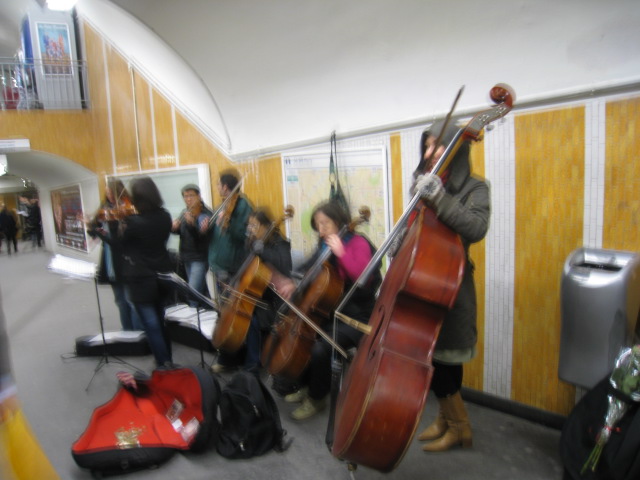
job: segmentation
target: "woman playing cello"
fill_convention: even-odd
[[[354,281],[358,278],[373,256],[373,247],[365,237],[356,233],[348,232],[341,238],[338,234],[342,227],[350,224],[349,215],[336,202],[325,202],[316,207],[311,215],[311,226],[318,234],[318,247],[314,255],[306,262],[303,268],[313,265],[315,259],[325,249],[331,249],[332,254],[330,261],[339,276],[345,283],[344,291],[348,291]],[[299,391],[286,396],[285,401],[292,403],[303,402],[300,406],[291,413],[292,418],[299,421],[312,417],[326,407],[326,399],[331,387],[331,362],[332,346],[319,336],[312,348],[310,361],[300,380],[303,386]],[[366,288],[358,289],[344,308],[343,313],[352,318],[366,323],[371,315],[375,300],[375,293],[381,280],[379,273],[372,277]],[[363,333],[338,321],[334,337],[336,343],[345,350],[357,346]],[[290,298],[296,287],[290,279],[274,279],[277,291],[285,298]],[[331,322],[327,322],[327,328],[331,329]]]
[[[272,279],[276,277],[285,277],[289,275],[292,269],[291,249],[290,242],[283,237],[277,229],[265,238],[274,221],[267,209],[260,208],[250,214],[247,227],[251,249],[272,271]],[[270,289],[266,289],[261,300],[267,304],[267,308],[255,308],[246,339],[246,352],[244,366],[246,370],[257,372],[260,366],[261,347],[263,342],[263,333],[269,330],[275,319],[275,314],[281,303],[279,297]]]
[[[471,176],[469,156],[469,142],[464,141],[441,178],[429,173],[417,177],[414,185],[415,191],[420,191],[423,199],[436,213],[439,220],[460,236],[467,257],[462,282],[453,308],[446,314],[435,347],[433,358],[434,373],[430,388],[435,394],[439,403],[439,412],[435,421],[419,435],[418,440],[429,441],[422,449],[429,452],[444,451],[458,445],[471,446],[472,435],[467,413],[460,394],[463,372],[463,363],[474,358],[477,339],[476,318],[476,294],[473,276],[474,267],[468,255],[469,245],[483,239],[488,231],[490,214],[490,194],[488,185],[482,180]],[[454,138],[457,128],[451,124],[441,133],[445,122],[438,122],[422,133],[421,142],[421,157],[424,161],[431,160],[431,165],[426,165],[426,171],[430,171],[432,167],[442,155],[446,147]]]

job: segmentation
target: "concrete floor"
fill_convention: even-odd
[[[23,409],[45,452],[62,479],[90,479],[91,473],[76,466],[70,452],[72,444],[84,430],[94,409],[109,400],[117,390],[116,371],[132,370],[129,366],[116,363],[114,359],[94,373],[100,357],[75,357],[74,352],[75,338],[100,333],[94,282],[67,279],[46,269],[53,254],[27,246],[19,254],[8,257],[4,248],[0,257],[0,287],[10,344],[13,371]],[[325,445],[324,439],[328,415],[327,411],[304,423],[297,423],[287,417],[292,407],[276,397],[280,409],[283,426],[294,439],[290,449],[282,454],[274,452],[248,460],[227,460],[211,450],[202,454],[177,454],[158,469],[126,474],[124,478],[137,479],[316,479],[424,479],[561,480],[563,468],[558,453],[560,431],[467,402],[474,433],[474,448],[427,455],[417,441],[412,442],[403,460],[394,471],[384,474],[360,465],[355,472],[349,472],[345,464],[332,456]],[[99,294],[106,331],[117,330],[120,324],[109,286],[99,286]],[[174,342],[174,361],[182,365],[199,365],[200,351]],[[126,361],[148,372],[154,367],[151,355],[140,357],[126,357]],[[435,417],[437,402],[430,395],[421,422],[421,429]],[[211,365],[215,356],[205,352],[205,361]]]

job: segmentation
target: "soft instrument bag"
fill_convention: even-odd
[[[211,446],[218,433],[219,425],[217,414],[220,395],[220,385],[212,374],[198,367],[191,368],[159,369],[153,371],[151,377],[136,380],[136,388],[122,386],[111,400],[95,409],[86,429],[72,446],[72,455],[77,464],[92,471],[113,474],[157,466],[171,458],[178,451],[201,451]]]

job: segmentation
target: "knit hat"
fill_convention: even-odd
[[[199,195],[200,193],[200,189],[198,185],[191,183],[186,185],[181,189],[181,193],[184,195],[185,192],[189,190],[193,190],[194,191]]]
[[[441,144],[445,146],[449,145],[458,131],[459,129],[453,120],[450,120],[445,129],[441,140]],[[438,137],[442,131],[445,121],[443,119],[435,122],[427,129],[428,135]]]

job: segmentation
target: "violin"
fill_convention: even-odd
[[[247,335],[253,314],[272,278],[272,270],[253,252],[244,262],[230,283],[232,289],[230,297],[223,307],[212,337],[212,343],[214,347],[228,352],[236,352],[242,345]],[[262,240],[266,242],[283,222],[293,217],[294,211],[293,207],[289,205],[285,210],[284,216],[270,225]]]
[[[220,225],[223,230],[228,228],[232,214],[236,206],[240,194],[239,190],[242,184],[242,179],[241,179],[223,201],[219,207],[213,212],[206,230],[207,232],[213,229],[214,226],[219,223],[217,215],[222,214]]]
[[[435,214],[421,199],[417,191],[392,233],[371,260],[369,265],[376,264],[412,214],[414,219],[385,275],[369,324],[371,333],[363,337],[343,380],[335,408],[333,431],[327,433],[327,441],[335,457],[385,472],[393,470],[403,457],[418,426],[433,375],[432,356],[444,316],[455,302],[466,263],[465,253],[459,236],[438,220]],[[490,95],[496,106],[475,116],[464,129],[459,130],[431,172],[439,175],[464,141],[478,139],[484,126],[510,112],[515,94],[507,87],[499,84],[492,88]],[[371,270],[367,265],[363,274]]]
[[[311,359],[311,351],[319,329],[330,317],[342,295],[344,283],[328,261],[332,254],[331,249],[326,248],[307,272],[293,294],[291,302],[302,315],[290,308],[287,301],[277,312],[278,320],[266,341],[261,360],[263,365],[270,374],[283,376],[292,379],[298,379]],[[359,210],[359,217],[341,228],[337,235],[341,238],[348,232],[354,232],[358,225],[369,221],[371,211],[367,206]],[[310,320],[314,325],[308,325],[306,319]]]
[[[134,215],[138,213],[136,208],[128,198],[124,198],[119,204],[109,208],[100,208],[95,214],[93,222],[98,221],[104,222],[113,221],[119,221],[130,215]]]
[[[202,214],[203,208],[203,202],[198,202],[198,204],[186,209],[180,215],[177,219],[177,223],[180,224],[185,220],[187,213],[192,217],[197,225],[198,217]]]

